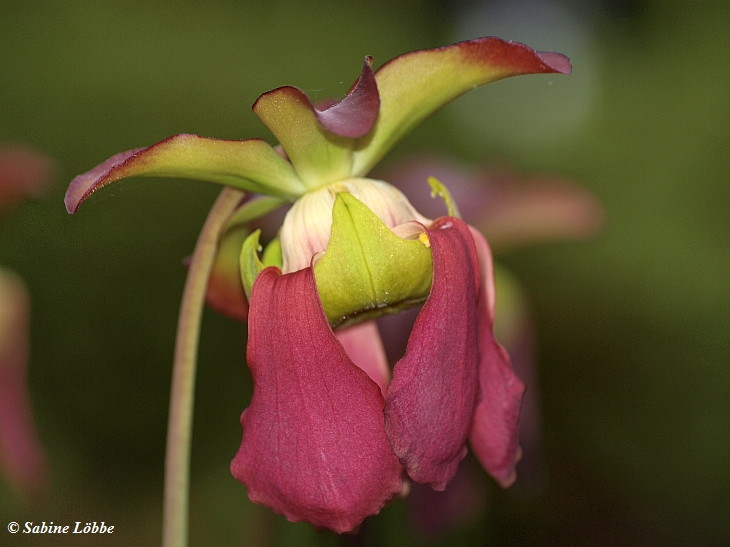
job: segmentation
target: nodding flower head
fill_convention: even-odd
[[[401,139],[440,107],[475,87],[520,74],[571,72],[568,59],[557,53],[537,53],[526,46],[490,37],[401,55],[373,72],[369,56],[346,98],[314,105],[304,92],[294,87],[282,87],[261,95],[252,108],[280,143],[276,149],[260,139],[225,141],[180,134],[146,148],[121,153],[71,182],[65,202],[70,213],[95,190],[133,174],[183,177],[229,185],[255,195],[243,200],[224,231],[210,284],[209,302],[228,314],[248,321],[247,361],[254,381],[253,398],[242,416],[243,438],[230,470],[247,487],[250,498],[292,519],[341,532],[352,530],[403,490],[403,475],[443,491],[467,452],[467,441],[487,471],[505,488],[514,481],[518,456],[517,425],[524,386],[512,371],[508,356],[493,338],[494,284],[490,249],[481,234],[459,219],[458,209],[443,185],[432,179],[432,188],[445,198],[448,214],[431,221],[417,212],[401,192],[386,182],[363,177]],[[404,356],[389,370],[373,318],[423,303]],[[293,203],[278,234],[259,255],[259,234],[248,229],[249,222],[288,202]]]

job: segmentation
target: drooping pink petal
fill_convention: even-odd
[[[54,168],[53,162],[44,154],[24,146],[14,145],[0,145],[0,213],[7,211],[20,201],[28,197],[38,197],[48,186],[51,181]]]
[[[28,391],[27,376],[29,312],[29,301],[26,289],[22,281],[11,273],[0,270],[0,469],[21,497],[29,498],[41,493],[46,486],[47,474],[45,453],[39,439],[34,426]]]
[[[378,384],[384,398],[390,378],[390,373],[384,347],[376,323],[372,320],[352,326],[336,332],[336,336],[342,345],[350,359],[359,367],[366,372],[371,379]]]
[[[470,441],[473,451],[486,470],[505,488],[511,485],[516,477],[515,466],[520,456],[520,449],[518,443],[518,428],[520,412],[525,386],[513,372],[509,357],[504,349],[498,344],[493,335],[495,295],[491,252],[485,239],[476,229],[470,228],[476,246],[481,278],[478,311],[478,340],[480,357],[479,368],[479,394]]]
[[[132,176],[178,177],[227,185],[247,191],[287,197],[299,196],[304,190],[291,165],[267,143],[261,139],[233,140],[219,140],[187,134],[180,134],[168,138],[149,147],[130,150],[116,155],[89,171],[74,178],[66,192],[65,203],[68,213],[74,213],[82,202],[95,191],[113,182]]]
[[[372,128],[377,118],[380,104],[377,86],[371,67],[373,60],[369,55],[365,60],[361,75],[345,98],[339,102],[321,110],[315,108],[315,115],[320,122],[328,131],[344,137],[357,138],[366,135]]]
[[[384,504],[401,490],[401,467],[391,450],[383,428],[383,398],[377,385],[359,368],[353,364],[331,331],[317,294],[313,271],[310,267],[284,276],[272,266],[261,273],[253,286],[249,312],[248,362],[254,381],[254,390],[250,406],[242,415],[243,436],[240,448],[231,465],[232,474],[247,486],[250,499],[268,506],[292,521],[304,521],[339,532],[352,530],[367,516],[378,513]]]
[[[431,292],[416,321],[404,356],[395,366],[391,383],[388,389],[385,410],[385,427],[393,450],[414,481],[431,485],[435,490],[443,490],[456,471],[467,450],[465,444],[471,430],[477,394],[479,355],[477,341],[477,316],[478,266],[476,253],[468,227],[459,219],[444,217],[435,222],[428,232],[433,258],[433,280]]]

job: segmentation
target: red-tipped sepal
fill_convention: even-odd
[[[233,140],[219,140],[187,134],[178,134],[146,148],[138,148],[117,154],[91,170],[74,178],[68,188],[64,200],[68,213],[75,213],[81,203],[97,190],[115,181],[134,176],[174,177],[211,182],[234,187],[245,191],[289,198],[301,195],[305,190],[290,164],[267,143],[261,139]]]

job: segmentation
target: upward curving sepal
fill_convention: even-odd
[[[337,135],[353,138],[358,138],[364,136],[372,129],[378,115],[380,103],[377,85],[372,69],[373,58],[369,56],[365,58],[361,75],[351,90],[343,100],[323,110],[315,109],[315,114],[322,125],[329,131]]]
[[[168,138],[147,148],[139,148],[118,154],[91,170],[73,179],[66,193],[65,204],[68,212],[73,214],[84,200],[95,191],[115,181],[133,176],[177,177],[223,184],[247,191],[288,198],[298,197],[306,190],[289,163],[262,139],[251,139],[235,141],[214,139],[187,134],[180,134]]]
[[[358,141],[353,154],[352,176],[363,176],[402,138],[425,119],[447,103],[472,89],[507,77],[525,74],[550,73],[568,74],[571,70],[570,61],[563,55],[556,53],[539,53],[520,43],[506,41],[493,37],[486,37],[464,42],[441,48],[418,51],[402,55],[388,62],[376,71],[375,76],[380,96],[380,113],[376,124],[371,132]]]
[[[344,99],[322,110],[317,109],[306,94],[296,87],[287,86],[278,88],[261,95],[253,106],[253,110],[272,132],[283,147],[303,182],[312,189],[349,177],[351,162],[353,139],[365,135],[372,129],[379,112],[379,95],[371,67],[372,58],[368,57],[364,62],[361,76]]]

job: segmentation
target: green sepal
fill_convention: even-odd
[[[282,270],[283,264],[283,253],[280,238],[276,237],[266,246],[263,252],[262,259],[261,259],[265,267],[271,266],[275,266]]]
[[[431,194],[431,198],[439,197],[443,200],[447,208],[448,216],[462,219],[456,202],[448,190],[439,180],[432,176],[428,177],[428,183],[432,189]]]
[[[259,242],[259,238],[261,230],[256,230],[245,239],[239,257],[239,261],[241,278],[247,300],[250,302],[252,288],[257,276],[265,267],[257,255],[262,250]]]
[[[336,135],[326,130],[318,121],[309,98],[300,90],[289,85],[262,94],[253,105],[254,112],[268,127],[285,150],[298,178],[307,189],[314,189],[349,176],[351,168],[353,139]]]
[[[424,301],[428,296],[431,287],[433,266],[430,248],[418,239],[403,239],[394,234],[369,208],[349,193],[343,192],[337,195],[333,208],[332,234],[327,249],[314,267],[319,295],[329,322],[334,327],[352,324],[388,313],[395,313]]]

